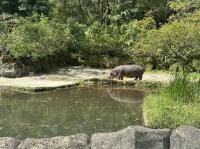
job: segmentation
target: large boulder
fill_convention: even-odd
[[[16,149],[20,142],[20,140],[14,138],[8,137],[4,137],[0,138],[0,149]]]
[[[200,149],[200,129],[198,129],[192,126],[181,126],[176,129],[172,131],[170,138],[170,149]]]
[[[91,149],[169,149],[170,135],[170,130],[168,129],[150,129],[139,126],[130,126],[127,128],[117,132],[105,133],[97,133],[92,135],[91,140]]]
[[[66,136],[60,136],[51,138],[37,139],[29,138],[21,142],[17,149],[87,149],[89,148],[88,145],[89,138],[88,137],[86,134],[76,134],[78,135]]]

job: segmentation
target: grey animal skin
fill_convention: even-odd
[[[139,65],[135,65],[137,64],[133,65],[121,65],[111,70],[110,75],[110,77],[108,78],[112,79],[116,78],[120,80],[123,80],[124,77],[135,78],[135,80],[142,80],[142,76],[145,71],[145,68]]]

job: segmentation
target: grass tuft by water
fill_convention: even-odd
[[[172,99],[172,100],[177,101],[188,103],[195,102],[200,102],[200,79],[197,77],[191,77],[189,74],[185,73],[176,73],[173,78],[173,82],[172,80],[169,85],[165,88],[162,91],[163,96],[167,96]]]
[[[145,98],[143,108],[143,115],[145,124],[149,127],[156,128],[164,128],[166,127],[171,128],[175,128],[181,125],[192,125],[198,127],[200,127],[200,81],[199,77],[191,77],[191,75],[186,74],[182,74],[178,73],[180,74],[175,74],[173,79],[168,86],[163,88],[159,94],[150,95]]]

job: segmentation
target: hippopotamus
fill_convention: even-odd
[[[142,80],[142,76],[145,70],[145,68],[139,65],[133,64],[135,65],[121,65],[111,70],[110,75],[109,79],[110,77],[110,79],[114,79],[115,77],[120,80],[123,80],[123,77],[135,78],[135,80]]]

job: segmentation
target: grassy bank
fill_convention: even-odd
[[[200,82],[199,78],[194,77],[190,77],[187,75],[178,75],[170,82],[169,86],[166,87],[162,89],[161,90],[160,94],[147,96],[145,99],[144,104],[143,114],[145,123],[148,127],[157,128],[162,128],[166,127],[170,128],[174,128],[180,125],[193,125],[197,127],[200,127]]]

